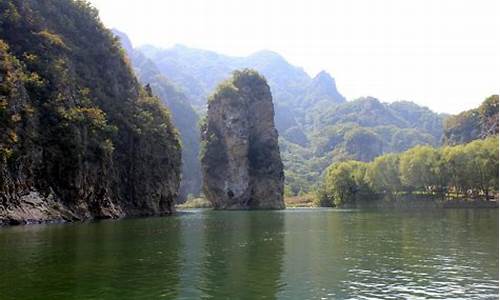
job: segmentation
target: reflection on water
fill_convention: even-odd
[[[179,283],[179,267],[180,235],[178,218],[159,218],[155,219],[133,219],[116,222],[109,221],[87,224],[28,226],[0,229],[0,299],[138,299],[152,293],[173,298],[178,295]]]
[[[243,213],[222,212],[216,215],[212,213],[206,220],[206,240],[211,242],[205,244],[205,258],[203,264],[204,283],[201,288],[208,298],[222,299],[229,298],[237,293],[249,299],[265,298],[274,299],[280,285],[280,279],[283,251],[283,215],[270,212],[251,212]]]
[[[298,211],[294,214],[289,214],[285,220],[286,236],[283,282],[295,283],[280,293],[281,298],[348,298],[414,298],[441,299],[478,297],[487,299],[498,298],[498,210],[439,210],[431,213],[427,212],[385,213],[378,212],[340,211],[335,212],[319,211],[313,215]]]
[[[441,210],[430,212],[393,212],[343,211],[328,209],[296,209],[283,211],[227,212],[222,211],[196,210],[175,217],[132,219],[83,224],[24,226],[0,229],[0,299],[206,299],[263,298],[268,299],[417,298],[498,298],[498,210]]]

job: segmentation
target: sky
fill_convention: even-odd
[[[438,112],[455,113],[478,106],[487,97],[500,91],[500,20],[498,16],[500,1],[495,0],[211,0],[90,0],[92,4],[96,7],[105,26],[127,32],[135,47],[145,44],[167,47],[177,44],[214,51],[231,56],[245,56],[257,51],[265,49],[277,52],[294,65],[301,67],[312,76],[322,70],[329,72],[335,79],[340,92],[350,100],[364,96],[373,96],[385,102],[400,100],[409,100],[428,107]]]

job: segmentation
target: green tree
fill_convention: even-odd
[[[417,146],[403,153],[400,158],[400,170],[402,183],[411,189],[415,189],[428,192],[432,191],[440,193],[446,192],[443,190],[447,185],[448,173],[445,161],[442,158],[440,151],[428,146]]]
[[[486,199],[488,199],[490,192],[497,189],[498,179],[498,137],[485,140],[484,141],[480,140],[470,143],[465,146],[465,151],[467,154],[466,162],[467,160],[467,176],[470,188],[477,193],[480,192],[484,193]]]
[[[449,183],[458,196],[459,193],[464,194],[470,186],[470,175],[468,169],[468,156],[465,150],[464,146],[458,145],[460,146],[448,147],[443,148],[443,157],[449,170],[450,175],[449,179]]]
[[[331,203],[338,206],[355,201],[357,193],[367,189],[367,185],[364,179],[366,171],[366,163],[355,161],[346,161],[331,166],[327,169],[322,189],[320,190],[321,202],[326,203]]]
[[[371,189],[379,193],[389,193],[393,194],[402,190],[402,185],[400,177],[399,166],[399,155],[395,154],[388,154],[376,158],[373,162],[368,165],[366,175],[366,180],[369,185]]]

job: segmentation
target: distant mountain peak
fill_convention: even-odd
[[[321,70],[315,77],[316,78],[331,78],[333,79],[331,75],[326,71],[325,70]]]
[[[323,70],[322,70],[313,78],[313,82],[316,82],[320,84],[325,86],[325,88],[334,88],[336,91],[336,83],[334,78],[327,72]]]
[[[253,53],[251,56],[267,56],[271,57],[272,56],[282,58],[282,56],[278,53],[270,50],[264,49]]]
[[[344,97],[338,92],[336,85],[335,79],[326,71],[322,70],[313,79],[309,87],[308,91],[308,102],[315,102],[325,100],[335,103],[342,103],[346,101]]]
[[[281,55],[279,53],[269,50],[261,50],[254,53],[249,56],[250,59],[256,59],[268,61],[278,61],[283,62],[288,64],[287,60]]]

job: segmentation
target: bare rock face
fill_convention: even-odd
[[[266,80],[256,72],[251,70],[234,71],[231,78],[219,85],[216,91],[209,100],[207,118],[202,128],[202,161],[204,194],[216,209],[283,209],[284,172],[278,146],[278,134],[274,124],[274,112],[271,92]]]

